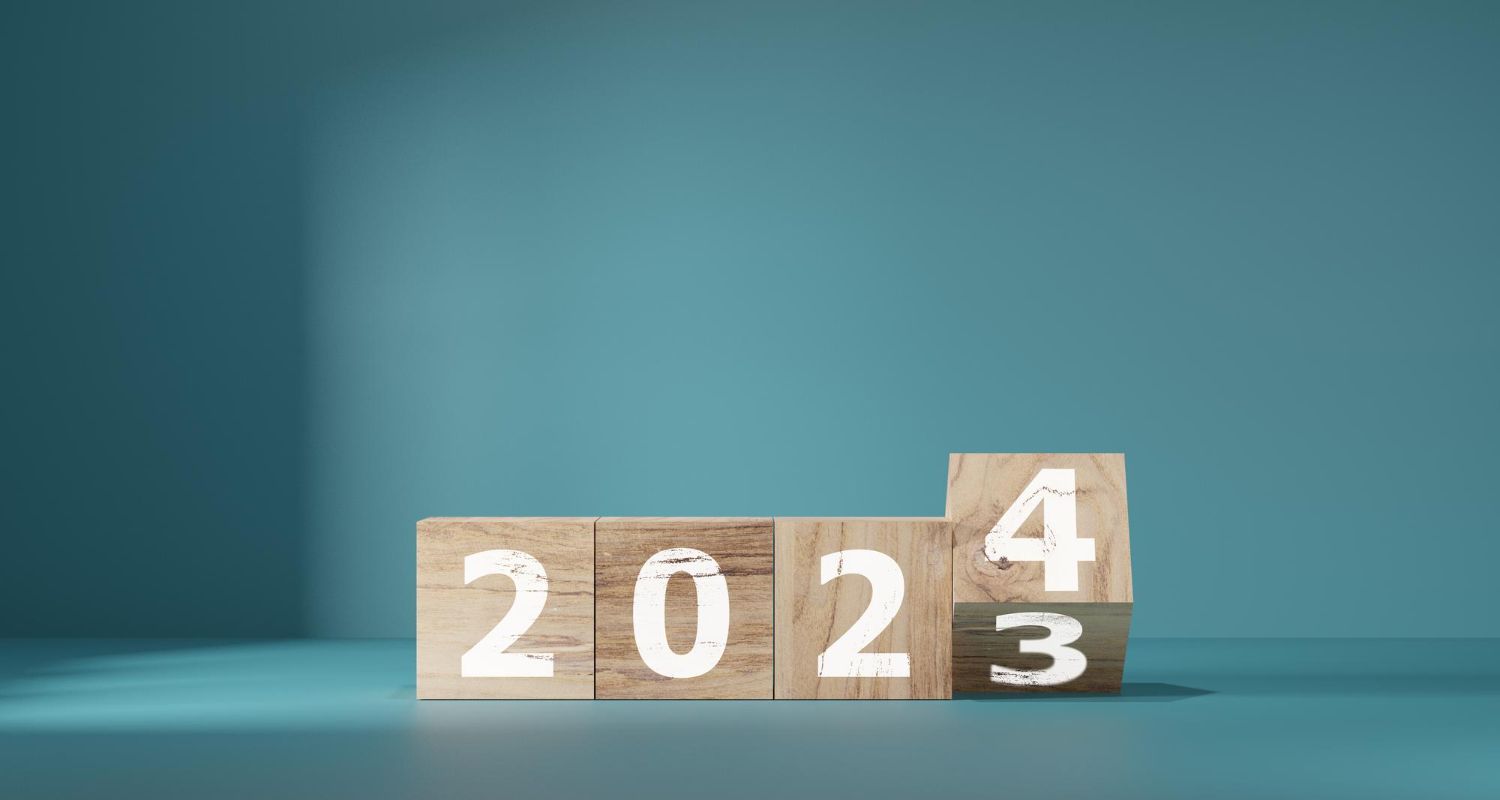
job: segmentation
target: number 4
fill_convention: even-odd
[[[1078,592],[1078,562],[1095,560],[1095,539],[1077,537],[1075,469],[1046,468],[1040,471],[1021,493],[1020,497],[1006,510],[985,538],[985,555],[990,561],[1044,562],[1044,590],[1048,592]],[[1014,537],[1040,503],[1042,507],[1044,534],[1041,539]]]

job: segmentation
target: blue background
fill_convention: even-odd
[[[433,514],[941,514],[948,451],[1125,451],[1128,460],[1137,605],[1133,633],[1143,636],[1496,636],[1495,413],[1500,6],[1492,3],[497,3],[173,2],[8,4],[0,20],[3,89],[0,332],[9,380],[0,400],[6,554],[0,561],[0,636],[411,636],[414,520]]]

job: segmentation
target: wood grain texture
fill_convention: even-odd
[[[594,518],[430,518],[417,524],[417,696],[422,699],[584,699],[593,697],[594,671]],[[468,555],[493,549],[512,549],[528,553],[543,564],[548,582],[547,601],[538,619],[507,652],[554,653],[554,676],[549,678],[460,677],[460,658],[496,626],[510,608],[517,594],[514,582],[506,575],[486,575],[465,586],[464,561]]]
[[[947,515],[953,524],[954,552],[953,598],[958,603],[1097,602],[1130,603],[1132,598],[1127,501],[1124,457],[1120,454],[954,454],[950,456]],[[1092,538],[1095,543],[1095,561],[1078,563],[1078,592],[1046,592],[1042,562],[1011,562],[1000,565],[985,558],[985,537],[1042,468],[1074,469],[1076,484],[1077,533],[1080,538]],[[1016,536],[1043,538],[1043,514],[1039,506]]]
[[[776,518],[776,698],[781,699],[945,699],[951,697],[951,528],[946,520],[929,518],[868,518],[862,519]],[[873,592],[870,580],[856,574],[843,575],[824,584],[821,579],[821,560],[824,555],[850,549],[872,549],[891,557],[900,566],[906,584],[903,602],[893,621],[861,652],[910,654],[910,677],[818,677],[818,656],[850,629],[870,605]]]
[[[596,530],[596,697],[603,699],[768,699],[772,696],[773,644],[773,526],[770,518],[600,518]],[[657,553],[673,547],[693,548],[711,556],[719,565],[727,585],[730,602],[730,622],[726,648],[713,670],[693,678],[668,678],[651,669],[642,658],[635,640],[633,613],[636,584],[644,564]],[[683,654],[691,650],[698,631],[697,591],[692,577],[679,573],[669,579],[666,598],[667,641],[674,653]]]
[[[1016,693],[1081,692],[1119,693],[1121,686],[1132,608],[1132,603],[959,603],[954,606],[953,631],[953,687],[955,692]],[[1050,667],[1053,659],[1045,654],[1019,652],[1019,642],[1023,639],[1041,639],[1048,634],[1044,627],[1025,627],[996,632],[996,616],[1024,612],[1048,612],[1069,615],[1083,624],[1083,635],[1070,646],[1087,656],[1088,666],[1079,677],[1065,684],[1039,687],[998,684],[991,680],[991,665],[996,664],[1014,669],[1035,670]]]

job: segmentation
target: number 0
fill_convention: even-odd
[[[633,610],[634,632],[637,648],[646,665],[659,674],[673,678],[689,678],[704,675],[716,666],[726,649],[729,632],[729,598],[726,580],[717,562],[708,554],[692,548],[670,548],[654,554],[642,568],[637,579]],[[666,590],[671,576],[679,571],[692,576],[698,596],[698,622],[694,645],[687,654],[679,654],[671,650],[666,633]]]

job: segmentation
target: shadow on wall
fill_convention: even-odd
[[[0,318],[12,382],[0,398],[6,549],[0,566],[0,636],[293,636],[307,631],[307,506],[306,102],[317,84],[336,72],[442,39],[470,25],[486,4],[444,3],[364,10],[353,20],[336,3],[87,3],[7,5],[0,15],[0,79],[10,109],[2,132],[5,287],[0,293]]]

